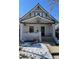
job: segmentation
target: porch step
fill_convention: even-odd
[[[42,37],[42,41],[49,42],[53,41],[52,40],[52,37]]]

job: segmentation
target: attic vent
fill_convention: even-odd
[[[39,6],[37,8],[39,11]]]
[[[46,15],[47,14],[43,13],[43,17],[46,17]]]

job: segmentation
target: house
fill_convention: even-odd
[[[56,36],[59,40],[59,24],[56,24],[55,29]]]
[[[55,22],[56,22],[56,19],[53,17],[39,3],[36,6],[22,17],[20,18],[20,39],[23,39],[25,37],[25,41],[27,38],[26,37],[28,37],[29,36],[30,39],[27,39],[30,40],[31,38],[30,37],[32,37],[32,36],[39,36],[39,39],[41,42],[46,40],[48,41],[49,39],[46,38],[51,38],[52,39],[55,36]],[[25,32],[25,35],[24,35]],[[39,35],[36,35],[39,34]],[[28,33],[30,33],[28,34]],[[33,38],[32,38],[33,39]],[[35,39],[35,38],[34,39]]]

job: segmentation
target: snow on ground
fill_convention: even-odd
[[[21,46],[20,47],[20,59],[53,59],[52,56],[46,46],[42,43],[30,44],[31,43],[26,43]]]

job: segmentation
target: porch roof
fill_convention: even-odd
[[[29,23],[43,23],[41,24],[46,23],[54,23],[54,21],[44,18],[43,18],[38,15],[39,16],[33,17],[31,18],[20,22]]]

